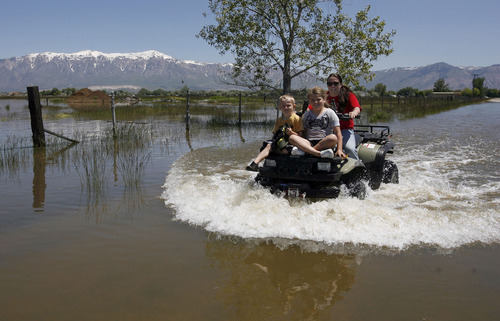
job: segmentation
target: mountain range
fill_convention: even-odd
[[[437,63],[421,67],[406,68],[402,67],[387,69],[386,70],[374,71],[375,75],[374,80],[366,84],[362,82],[367,88],[373,88],[376,84],[381,83],[387,86],[387,89],[396,91],[402,88],[411,87],[421,90],[432,89],[435,83],[438,79],[442,78],[451,90],[461,90],[465,88],[472,88],[472,83],[473,79],[479,77],[484,79],[484,87],[500,89],[500,64],[496,64],[488,67],[456,67],[443,62]]]
[[[223,73],[230,71],[232,64],[208,63],[193,61],[183,61],[154,50],[136,53],[105,53],[87,50],[74,53],[35,53],[20,57],[0,59],[0,92],[25,91],[27,86],[39,86],[40,90],[56,88],[81,88],[92,87],[96,88],[155,89],[176,90],[186,86],[193,90],[226,90],[234,88],[221,81]],[[500,88],[500,64],[484,67],[457,67],[441,62],[427,66],[410,68],[401,67],[376,71],[374,80],[368,83],[361,82],[368,88],[372,88],[379,83],[385,84],[388,90],[398,90],[405,87],[413,87],[421,90],[432,89],[434,84],[439,78],[443,78],[450,89],[458,89],[471,88],[473,77],[485,77],[484,86],[491,88]],[[292,85],[293,88],[301,88],[319,84],[309,78],[295,81]]]

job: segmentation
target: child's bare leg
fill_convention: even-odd
[[[319,151],[324,150],[329,148],[333,150],[336,147],[337,143],[337,139],[336,135],[332,134],[331,134],[327,136],[315,145],[313,148]]]
[[[297,135],[292,135],[291,137],[290,135],[288,142],[293,145],[305,152],[318,157],[320,156],[320,151],[312,147],[309,141],[308,140]]]
[[[259,162],[268,157],[271,149],[271,145],[269,142],[266,147],[261,151],[255,159],[254,162],[257,164],[259,164]]]

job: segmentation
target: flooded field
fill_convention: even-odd
[[[472,105],[429,116],[390,123],[396,148],[392,159],[399,167],[400,183],[369,192],[365,201],[342,195],[337,199],[318,201],[281,199],[253,183],[255,173],[244,171],[245,165],[256,155],[263,139],[269,138],[276,113],[271,105],[259,110],[244,110],[248,117],[241,126],[213,120],[209,106],[195,112],[188,126],[182,114],[160,113],[128,117],[117,124],[114,139],[110,114],[95,118],[78,115],[65,105],[44,109],[45,128],[80,141],[77,145],[47,135],[49,144],[43,151],[31,148],[31,128],[26,100],[0,100],[1,187],[0,230],[0,320],[497,320],[500,316],[497,300],[500,294],[500,157],[500,103],[485,103]]]

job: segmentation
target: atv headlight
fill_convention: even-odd
[[[318,161],[317,166],[318,171],[325,171],[329,172],[331,169],[331,163],[329,162],[327,163],[323,162],[319,162]]]
[[[265,165],[269,167],[276,167],[276,162],[277,161],[273,160],[266,159],[265,161]]]

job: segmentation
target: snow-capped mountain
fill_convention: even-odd
[[[135,53],[104,53],[97,51],[86,50],[74,53],[35,53],[20,57],[0,59],[0,92],[20,91],[24,92],[28,86],[37,86],[41,89],[64,88],[72,87],[78,89],[88,87],[121,88],[138,88],[176,90],[186,86],[193,90],[224,90],[233,89],[220,81],[222,73],[226,73],[232,68],[231,64],[206,63],[194,61],[183,61],[154,50]],[[421,90],[432,89],[434,84],[438,79],[443,78],[450,89],[462,89],[471,86],[473,77],[485,77],[485,87],[500,89],[500,64],[487,67],[456,67],[442,62],[422,67],[397,68],[375,71],[375,79],[368,84],[361,82],[368,88],[372,88],[379,83],[385,84],[388,90],[398,90],[405,87],[413,87]],[[319,84],[312,77],[294,80],[293,88],[310,87]],[[279,81],[280,74],[274,76]]]
[[[102,58],[110,60],[118,59],[123,58],[123,59],[140,60],[147,60],[151,58],[162,58],[168,60],[176,60],[175,58],[153,50],[135,53],[108,53],[108,54],[97,51],[87,50],[74,53],[52,53],[54,52],[36,53],[30,54],[25,57],[27,57],[34,60],[40,57],[45,57],[49,61],[55,58],[67,59],[70,60],[78,60],[88,58],[92,58],[97,59]]]
[[[0,91],[24,91],[26,87],[36,85],[43,89],[59,88],[61,89],[70,87],[79,88],[98,86],[161,88],[168,90],[175,90],[187,86],[192,89],[228,89],[227,85],[218,82],[220,72],[230,70],[231,64],[204,63],[193,61],[182,61],[157,51],[149,51],[134,53],[104,53],[96,51],[87,50],[74,53],[54,53],[50,52],[30,54],[22,57],[15,57],[7,59],[0,59]]]

